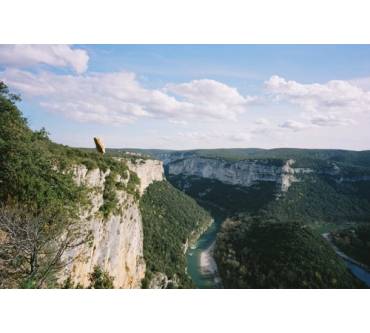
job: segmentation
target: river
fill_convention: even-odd
[[[222,288],[222,283],[217,270],[217,266],[212,256],[212,252],[215,242],[217,234],[221,227],[221,225],[225,218],[224,214],[220,211],[212,207],[202,204],[202,206],[208,210],[213,218],[213,222],[209,228],[203,233],[194,246],[190,247],[187,252],[187,271],[196,287],[202,289]]]
[[[348,260],[344,259],[345,262],[348,268],[357,278],[363,282],[369,287],[370,287],[370,272]]]
[[[355,276],[369,287],[370,287],[370,272],[364,265],[349,257],[345,254],[334,244],[330,238],[330,237],[329,233],[325,233],[321,235],[329,242],[329,243],[333,248],[337,255],[342,258],[347,267],[352,273]]]
[[[220,230],[222,223],[225,219],[225,215],[220,211],[214,208],[206,207],[209,210],[213,219],[213,222],[209,228],[203,233],[194,246],[190,247],[187,252],[187,269],[188,273],[191,277],[193,282],[197,288],[203,289],[222,288],[222,283],[217,270],[217,266],[212,256],[212,252],[219,229]],[[331,241],[327,234],[323,234],[323,236],[332,246],[335,251],[344,261],[350,271],[360,280],[370,287],[370,272],[355,261],[347,256],[336,247]]]

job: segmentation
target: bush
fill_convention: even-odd
[[[109,275],[108,272],[103,271],[99,266],[95,266],[93,271],[90,275],[90,284],[89,288],[96,289],[113,289],[114,287],[114,283],[113,285],[114,278]]]

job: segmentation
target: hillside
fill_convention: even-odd
[[[370,151],[361,152],[338,150],[280,149],[265,150],[261,149],[218,149],[216,150],[206,150],[167,152],[156,153],[158,157],[162,156],[168,177],[173,184],[195,198],[210,201],[224,208],[232,215],[244,212],[256,214],[255,206],[261,209],[257,214],[272,216],[278,220],[300,220],[306,223],[322,225],[370,222]]]
[[[281,222],[277,223],[273,221],[264,222],[256,219],[246,219],[241,221],[229,221],[225,223],[217,239],[217,246],[215,252],[215,257],[218,263],[221,277],[226,288],[358,288],[362,286],[349,272],[327,242],[323,240],[321,236],[302,224],[295,222]]]

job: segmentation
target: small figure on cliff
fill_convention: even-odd
[[[94,137],[94,141],[96,146],[96,150],[101,154],[104,154],[105,152],[105,148],[104,144],[100,138],[98,137]]]

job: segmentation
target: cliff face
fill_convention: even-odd
[[[141,195],[142,195],[147,187],[154,181],[160,181],[164,179],[163,174],[164,173],[163,168],[163,163],[158,160],[153,160],[147,159],[149,160],[141,160],[135,163],[128,161],[128,165],[129,169],[133,171],[137,174],[140,179],[140,186],[139,190]]]
[[[90,235],[90,241],[65,253],[64,259],[68,263],[61,272],[59,280],[63,281],[69,276],[74,284],[78,283],[85,287],[89,286],[89,275],[96,265],[108,272],[114,279],[114,288],[140,288],[142,279],[145,275],[145,263],[143,257],[143,231],[142,220],[138,201],[130,194],[123,190],[115,190],[118,203],[114,212],[104,218],[99,209],[104,203],[103,194],[106,178],[110,173],[110,169],[105,172],[98,169],[88,171],[84,164],[74,167],[74,173],[77,184],[86,186],[89,191],[89,199],[90,203],[80,214],[81,231],[82,235]],[[147,160],[137,160],[136,163],[132,162],[127,163],[130,169],[138,174],[141,181],[139,189],[141,195],[147,187],[155,180],[163,180],[163,167],[161,161]],[[118,176],[116,181],[127,184],[128,178],[122,179]]]
[[[294,160],[288,160],[281,166],[271,163],[267,160],[246,160],[231,162],[224,160],[199,157],[193,157],[175,161],[168,164],[168,171],[170,175],[181,175],[196,176],[206,178],[216,179],[227,184],[244,186],[248,187],[259,181],[263,181],[276,182],[282,192],[286,192],[294,181],[298,181],[297,174],[312,171],[309,169],[293,169]]]

